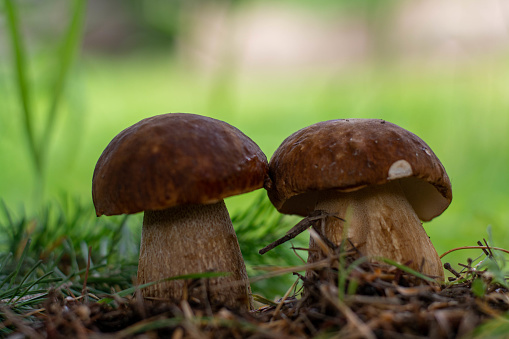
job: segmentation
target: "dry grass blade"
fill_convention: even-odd
[[[293,285],[289,288],[283,297],[280,301],[276,308],[272,317],[271,321],[275,320],[277,318],[282,307],[289,296],[292,290],[294,290],[299,280],[296,280]]]

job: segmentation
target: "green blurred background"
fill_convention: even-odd
[[[259,1],[249,0],[227,1],[98,0],[82,1],[47,0],[43,2],[26,0],[16,4],[20,31],[26,53],[25,69],[30,95],[32,132],[41,160],[41,171],[37,171],[27,142],[26,125],[16,83],[16,65],[8,26],[6,2],[2,2],[0,22],[0,198],[13,210],[35,210],[45,201],[69,196],[77,197],[85,204],[91,205],[91,177],[97,159],[110,140],[121,130],[146,117],[169,112],[190,112],[221,119],[237,127],[257,142],[269,158],[284,138],[299,129],[319,121],[342,118],[374,118],[385,119],[413,132],[427,142],[444,164],[453,184],[453,202],[444,214],[424,226],[440,254],[456,246],[472,245],[488,236],[487,227],[491,225],[495,246],[509,247],[509,7],[502,1],[368,1]],[[255,194],[227,199],[231,212],[248,208]],[[446,257],[453,262],[464,261],[466,253]],[[62,80],[62,61],[70,65]],[[61,96],[55,95],[60,85],[62,89]],[[47,122],[52,111],[55,119]]]

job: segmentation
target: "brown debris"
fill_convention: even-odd
[[[190,293],[183,293],[189,297],[178,304],[143,300],[138,293],[128,298],[113,297],[109,303],[82,298],[66,297],[59,291],[52,291],[44,305],[45,310],[34,315],[37,320],[30,323],[30,327],[11,311],[2,313],[9,315],[4,323],[25,335],[55,338],[132,338],[142,336],[148,338],[166,337],[172,338],[311,338],[326,334],[338,338],[456,338],[464,336],[486,320],[494,318],[509,310],[509,290],[493,282],[492,274],[472,266],[472,260],[468,260],[463,269],[454,276],[455,282],[441,285],[432,280],[406,272],[399,267],[362,260],[354,247],[349,245],[331,249],[327,264],[308,266],[315,274],[302,275],[295,273],[299,283],[291,286],[283,298],[251,312],[236,311],[223,308],[216,308],[192,298]],[[474,279],[481,279],[486,287],[483,296],[475,296],[472,287]],[[204,282],[196,279],[184,285],[190,287]],[[306,294],[301,296],[302,286],[306,286]]]

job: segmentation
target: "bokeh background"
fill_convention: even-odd
[[[46,201],[71,196],[91,206],[91,178],[96,161],[110,140],[121,130],[146,117],[169,112],[195,113],[223,120],[237,127],[257,142],[269,158],[285,137],[299,129],[319,121],[342,118],[376,118],[391,121],[415,133],[427,142],[444,164],[453,184],[453,202],[443,215],[424,225],[439,254],[458,246],[472,245],[491,235],[496,246],[509,248],[509,2],[502,0],[327,1],[242,0],[220,1],[181,0],[83,1],[51,0],[41,1],[25,0],[17,2],[20,32],[26,53],[25,74],[30,91],[31,129],[41,162],[37,168],[27,138],[26,122],[16,79],[17,70],[5,3],[0,4],[0,177],[0,199],[14,211],[33,211]],[[231,211],[249,209],[254,194],[226,200]],[[468,255],[463,252],[450,259],[454,263]],[[68,70],[62,80],[62,62],[68,62]],[[75,42],[75,47],[66,45],[66,41]]]

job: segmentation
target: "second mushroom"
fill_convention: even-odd
[[[286,139],[275,152],[269,163],[269,175],[271,180],[266,186],[270,200],[280,212],[305,216],[318,209],[347,219],[346,223],[336,218],[326,218],[319,228],[321,234],[337,245],[343,240],[345,223],[348,228],[346,235],[363,255],[370,257],[383,257],[391,259],[438,279],[443,279],[444,275],[440,258],[421,224],[420,220],[428,221],[439,215],[448,207],[452,198],[451,183],[442,164],[427,144],[414,134],[394,124],[382,120],[368,119],[341,119],[321,122],[297,131]],[[314,262],[324,257],[319,247],[311,238],[308,262]]]

